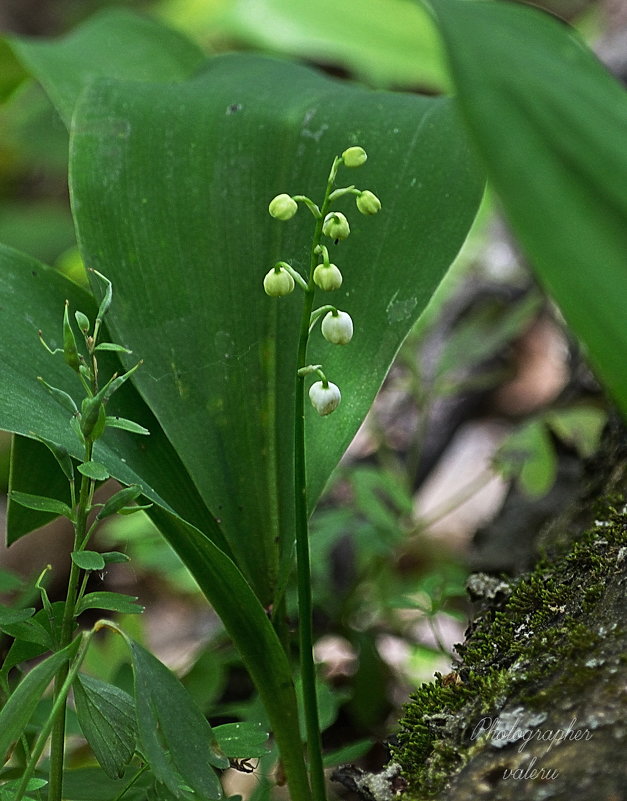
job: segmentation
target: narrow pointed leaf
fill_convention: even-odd
[[[61,501],[43,496],[13,490],[11,493],[11,499],[19,504],[33,510],[38,511],[51,513],[55,515],[62,515],[72,520],[72,511],[68,505]]]
[[[49,444],[15,434],[12,438],[9,486],[7,500],[7,514],[6,518],[7,544],[11,544],[25,534],[44,525],[57,516],[56,513],[30,509],[12,500],[12,491],[16,490],[33,494],[47,493],[65,501],[69,505],[71,501],[67,476],[59,469],[58,461]],[[62,449],[55,444],[55,448]],[[67,458],[71,461],[69,454]]]
[[[530,259],[538,277],[556,301],[570,326],[586,347],[592,363],[622,409],[627,415],[627,371],[625,367],[627,328],[624,323],[627,282],[625,255],[627,251],[627,150],[624,143],[627,126],[627,94],[567,25],[536,9],[516,4],[431,0],[445,42],[461,108],[512,225]]]
[[[102,555],[104,559],[106,564],[121,563],[125,563],[130,561],[130,557],[125,553],[114,551],[109,552],[103,552]]]
[[[136,486],[131,486],[118,491],[108,499],[100,510],[97,516],[101,519],[119,512],[128,504],[136,499],[141,493],[140,487]]]
[[[9,748],[19,737],[28,723],[41,697],[56,673],[74,654],[79,644],[77,640],[64,649],[52,655],[31,670],[23,679],[0,711],[0,760],[2,760]]]
[[[63,319],[63,350],[65,363],[77,372],[80,364],[79,354],[74,333],[69,320],[68,301],[66,301]]]
[[[108,416],[106,419],[106,425],[111,428],[117,428],[141,435],[149,435],[150,433],[148,429],[130,420],[115,416]]]
[[[123,353],[127,353],[128,354],[133,352],[120,345],[113,343],[104,342],[97,345],[95,349],[97,351],[111,351]]]
[[[124,515],[129,515],[134,514],[141,511],[145,511],[151,508],[153,504],[148,504],[146,505],[124,506],[118,510],[117,514]]]
[[[50,384],[41,377],[37,378],[43,386],[45,386],[49,393],[66,409],[74,415],[78,414],[78,409],[74,400],[68,393]]]
[[[66,478],[71,482],[74,478],[74,465],[72,459],[66,449],[50,441],[40,437],[36,438],[47,447],[55,458],[62,470]]]
[[[136,737],[135,707],[132,697],[117,687],[86,675],[79,675],[74,683],[74,697],[79,724],[98,761],[109,778],[120,778],[134,753]]]
[[[122,614],[139,614],[144,611],[144,607],[140,604],[136,603],[137,597],[114,592],[100,591],[86,594],[79,602],[75,613],[79,615],[87,609],[99,609],[118,612]]]
[[[111,304],[113,295],[112,284],[110,280],[101,273],[89,267],[91,273],[99,279],[95,284],[99,284],[97,295],[101,295],[101,299],[99,305],[97,314],[95,327],[99,328]],[[102,286],[104,283],[104,294],[102,291]]]

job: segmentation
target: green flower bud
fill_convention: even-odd
[[[347,218],[340,212],[330,212],[324,219],[322,230],[323,234],[335,240],[344,240],[350,235],[350,228]]]
[[[362,147],[354,146],[349,148],[342,153],[342,156],[345,166],[353,168],[354,167],[358,167],[365,163],[367,159],[366,151]]]
[[[317,266],[314,271],[313,276],[314,283],[321,289],[327,291],[331,291],[340,288],[342,281],[342,275],[339,269],[336,265],[331,263],[326,265],[322,263]]]
[[[353,335],[353,325],[351,317],[348,313],[340,311],[330,311],[324,318],[321,325],[322,333],[325,339],[333,344],[343,345],[349,343]]]
[[[264,278],[263,284],[266,294],[273,297],[279,297],[287,295],[291,293],[295,287],[295,283],[292,277],[283,267],[279,266],[271,269]]]
[[[90,329],[90,322],[88,317],[83,313],[79,311],[75,311],[75,318],[80,329],[83,334],[87,334]]]
[[[99,396],[89,398],[85,398],[82,403],[81,410],[80,429],[85,439],[89,439],[93,442],[102,436],[106,425],[106,415],[104,406]]]
[[[357,208],[362,214],[369,215],[375,215],[381,208],[381,203],[379,199],[375,194],[368,190],[364,190],[357,196],[356,201]]]
[[[325,387],[323,381],[317,381],[310,386],[309,395],[312,405],[319,415],[324,416],[329,414],[337,408],[341,400],[341,394],[338,386],[329,381]]]
[[[282,193],[273,198],[269,205],[268,209],[271,216],[282,221],[286,221],[292,218],[296,213],[298,209],[298,206],[295,200],[289,195],[285,193]]]
[[[63,320],[63,349],[65,362],[74,370],[78,372],[80,364],[80,357],[77,348],[75,337],[69,322],[68,311],[69,302],[66,299]]]

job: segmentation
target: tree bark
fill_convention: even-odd
[[[406,784],[402,794],[407,801],[428,798],[450,801],[529,799],[533,801],[622,801],[627,798],[627,627],[625,623],[627,578],[627,453],[624,432],[615,432],[601,454],[588,466],[586,485],[579,498],[542,530],[537,543],[545,554],[532,570],[513,579],[476,574],[469,581],[469,593],[478,606],[463,646],[457,648],[463,660],[453,673],[419,689],[405,711],[393,756],[400,763]]]

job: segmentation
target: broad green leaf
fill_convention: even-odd
[[[24,677],[0,711],[0,760],[3,760],[8,749],[20,736],[27,724],[45,690],[56,673],[74,655],[79,643],[78,639],[62,650],[53,654],[35,667]]]
[[[481,183],[451,100],[367,91],[335,82],[304,68],[251,55],[214,58],[199,77],[176,85],[101,82],[88,89],[77,105],[71,148],[72,194],[80,199],[75,213],[84,260],[113,280],[119,299],[108,320],[115,337],[145,359],[134,380],[185,464],[207,506],[218,519],[240,567],[265,605],[273,600],[281,556],[288,563],[293,537],[292,441],[296,342],[302,297],[299,293],[279,300],[266,297],[260,285],[266,270],[280,258],[303,268],[313,220],[305,209],[287,224],[269,218],[267,203],[278,192],[321,194],[333,156],[355,141],[365,146],[371,157],[359,173],[345,169],[341,180],[371,187],[383,201],[383,212],[367,220],[355,210],[353,198],[341,202],[353,225],[352,237],[332,252],[344,275],[344,284],[331,300],[352,315],[357,330],[349,347],[333,347],[315,330],[307,361],[324,364],[330,379],[340,383],[344,399],[338,412],[323,420],[307,408],[308,471],[312,506],[364,417],[404,337],[419,316],[463,240],[480,197]],[[114,118],[127,132],[112,149],[108,127]],[[166,127],[167,137],[153,137],[150,132]],[[330,300],[320,293],[319,304]]]
[[[65,121],[69,124],[75,100],[85,83],[98,76],[117,76],[141,81],[150,80],[179,80],[187,76],[200,66],[203,58],[202,52],[189,40],[177,32],[149,19],[121,9],[109,9],[93,16],[87,23],[57,42],[43,40],[12,37],[8,40],[18,58],[24,66],[38,76]]]
[[[109,478],[110,475],[105,466],[98,462],[92,460],[79,464],[77,468],[82,475],[97,481],[103,481]]]
[[[86,675],[79,675],[73,685],[76,711],[81,728],[99,763],[110,778],[120,778],[134,753],[136,737],[135,705],[131,696],[117,687]]]
[[[136,614],[144,612],[144,607],[140,604],[136,603],[137,597],[114,592],[100,591],[86,594],[78,603],[76,612],[77,616],[87,609],[99,609],[119,612],[122,614]]]
[[[87,571],[93,571],[102,570],[105,565],[104,559],[100,553],[88,550],[81,551],[75,551],[71,553],[71,560],[80,568]]]
[[[624,413],[627,413],[626,327],[624,323],[627,286],[625,259],[627,248],[627,152],[624,133],[627,128],[627,93],[566,25],[533,8],[496,2],[486,3],[451,0],[431,0],[446,45],[460,105],[510,221],[539,278],[556,301],[573,331],[581,338],[598,373]]]
[[[200,3],[189,0],[168,0],[161,4],[160,14],[201,42],[216,40],[219,45],[226,37],[244,45],[246,49],[258,49],[324,64],[337,65],[352,72],[360,79],[380,88],[395,87],[441,89],[446,83],[446,75],[442,62],[441,48],[428,15],[421,7],[405,0],[368,0],[367,6],[360,0],[315,0],[257,0],[254,6],[244,0],[232,0],[227,3]]]
[[[463,238],[478,199],[481,184],[449,101],[368,93],[333,83],[306,70],[261,59],[235,57],[215,60],[202,78],[177,87],[98,84],[84,95],[74,128],[72,189],[87,260],[122,286],[110,313],[114,335],[147,362],[134,378],[176,447],[210,509],[220,519],[241,566],[265,602],[271,600],[278,567],[277,530],[287,555],[292,536],[290,436],[293,420],[293,356],[293,339],[283,331],[296,331],[299,310],[292,297],[279,305],[263,295],[260,284],[269,263],[281,257],[297,262],[312,231],[303,214],[288,228],[266,218],[267,201],[278,191],[320,191],[332,156],[351,143],[362,142],[372,155],[362,179],[383,198],[386,217],[354,222],[354,238],[342,246],[344,275],[353,274],[337,298],[363,325],[361,347],[346,354],[325,352],[325,361],[342,377],[346,415],[334,422],[310,418],[312,503],[362,419],[404,335],[420,313]],[[305,784],[289,667],[267,618],[237,568],[212,542],[172,513],[178,510],[227,550],[212,516],[201,509],[184,467],[175,461],[164,435],[156,446],[149,413],[129,389],[129,404],[137,404],[139,415],[125,407],[124,414],[145,424],[152,434],[138,446],[131,437],[101,443],[97,459],[125,483],[140,483],[144,495],[164,506],[150,511],[224,619],[264,697],[288,773]],[[67,442],[63,413],[48,403],[40,423],[63,433],[53,441]],[[177,143],[164,152],[143,137],[154,126],[171,132],[162,139]],[[123,124],[107,155],[104,141],[112,120]],[[20,387],[17,431],[31,418]],[[107,186],[85,185],[87,161],[93,176],[107,176]],[[24,358],[24,340],[15,334],[9,340]],[[91,214],[101,219],[106,233],[92,230]],[[108,242],[112,226],[122,235],[122,243]],[[126,236],[137,236],[137,247],[126,253]],[[131,193],[119,191],[118,182],[125,175]],[[179,164],[178,152],[189,152],[189,163]],[[19,363],[14,372],[24,377],[27,364]],[[14,406],[8,401],[3,413],[9,420]],[[143,342],[139,349],[121,330]],[[414,253],[424,254],[417,273]],[[165,232],[162,219],[171,220],[171,230]]]
[[[268,732],[259,724],[248,722],[235,722],[214,727],[213,732],[220,749],[228,758],[248,758],[261,757],[268,753]]]
[[[27,508],[42,512],[52,513],[54,515],[62,515],[71,519],[72,515],[72,511],[68,505],[61,501],[43,496],[11,490],[11,500]]]
[[[176,794],[179,784],[179,775],[196,792],[203,798],[218,799],[222,796],[219,779],[211,766],[228,767],[228,759],[218,757],[216,740],[209,724],[179,681],[158,659],[135,642],[130,641],[134,675],[139,749],[148,762],[155,776]]]

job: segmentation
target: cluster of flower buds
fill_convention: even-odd
[[[344,213],[336,210],[328,210],[328,206],[347,194],[355,197],[357,210],[364,215],[375,215],[381,208],[381,202],[371,190],[360,190],[353,185],[332,190],[339,167],[358,168],[367,161],[367,153],[362,147],[353,146],[346,149],[341,156],[335,158],[330,172],[324,204],[321,210],[308,196],[282,193],[274,197],[269,204],[268,211],[273,218],[283,221],[289,220],[297,213],[299,203],[304,204],[314,216],[317,226],[316,230],[337,244],[347,239],[351,232],[349,221]],[[319,242],[314,242],[313,255],[322,257],[312,271],[307,280],[287,262],[277,262],[264,277],[263,283],[266,294],[273,297],[280,297],[290,294],[298,284],[306,293],[313,293],[315,286],[325,292],[337,290],[342,286],[343,277],[338,265],[331,263],[327,247]],[[353,335],[353,323],[349,313],[328,305],[311,312],[309,332],[320,318],[322,335],[328,342],[338,345],[349,344]],[[336,409],[341,399],[340,388],[327,380],[319,365],[311,365],[298,371],[301,376],[315,371],[321,378],[310,387],[309,396],[313,406],[320,415],[327,415]]]

